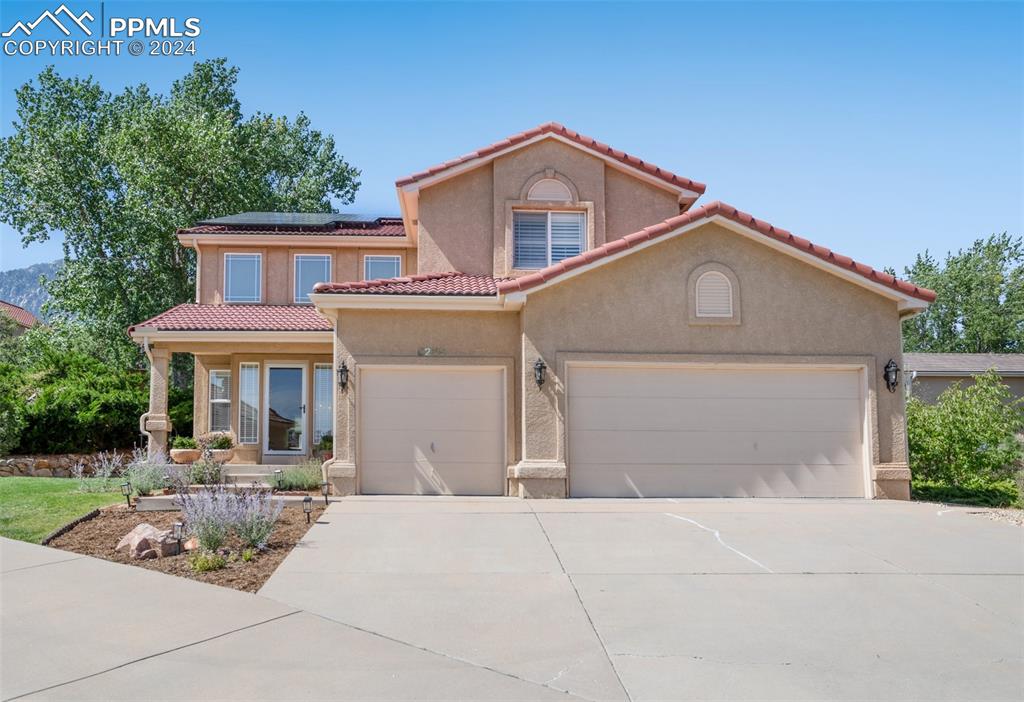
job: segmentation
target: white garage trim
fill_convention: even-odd
[[[363,494],[364,474],[364,431],[367,427],[365,413],[365,400],[361,388],[365,388],[365,373],[395,371],[405,373],[455,373],[462,372],[473,373],[498,372],[500,377],[500,400],[501,448],[498,472],[500,476],[501,494],[507,494],[507,480],[505,476],[509,452],[509,433],[508,386],[509,371],[507,365],[495,364],[455,364],[443,361],[434,363],[356,363],[355,374],[355,420],[354,435],[357,493]]]
[[[567,472],[570,497],[572,492],[573,460],[570,436],[572,416],[572,370],[586,368],[627,369],[658,369],[763,371],[794,370],[811,372],[822,371],[833,371],[856,372],[859,396],[860,426],[860,458],[863,492],[863,497],[873,498],[872,462],[875,453],[873,425],[874,416],[870,376],[873,364],[868,362],[853,363],[837,362],[767,362],[659,361],[593,360],[579,359],[589,354],[565,354],[575,358],[560,360],[561,376],[565,384],[563,397],[565,418],[560,431]]]

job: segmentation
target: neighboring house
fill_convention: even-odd
[[[905,378],[912,395],[928,403],[935,402],[940,394],[952,384],[958,382],[965,387],[973,384],[973,377],[992,369],[996,370],[1015,398],[1024,398],[1024,354],[911,353],[904,353]]]
[[[0,313],[8,317],[13,320],[16,326],[14,331],[15,335],[20,335],[40,323],[38,319],[29,311],[15,304],[0,300]]]
[[[556,124],[547,124],[397,181],[400,218],[253,213],[203,222],[177,233],[182,244],[198,252],[197,303],[180,305],[129,330],[153,357],[151,405],[145,424],[158,449],[167,439],[166,378],[170,352],[194,353],[196,361],[195,430],[231,429],[242,443],[234,461],[269,464],[308,454],[319,437],[332,433],[334,454],[324,470],[336,493],[440,493],[550,497],[581,496],[748,496],[909,497],[903,394],[882,378],[887,364],[901,365],[901,321],[925,309],[935,295],[720,203],[694,207],[705,187]]]

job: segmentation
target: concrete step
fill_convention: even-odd
[[[156,495],[158,496],[140,497],[136,498],[135,503],[135,508],[137,512],[169,511],[178,511],[178,507],[174,503],[175,495]],[[301,506],[304,496],[296,495],[280,495],[273,498],[284,501],[285,507],[296,506]],[[323,504],[323,497],[313,496],[314,504]]]

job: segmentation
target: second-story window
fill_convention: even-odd
[[[364,280],[374,280],[401,277],[401,257],[388,255],[368,255],[364,257]]]
[[[579,212],[548,212],[514,211],[513,216],[514,261],[513,267],[519,269],[539,269],[579,254],[583,252],[586,233],[586,214]]]
[[[308,295],[317,283],[330,281],[331,255],[296,255],[294,277],[295,284],[294,299],[295,303],[309,303]]]
[[[257,253],[226,253],[224,257],[224,301],[229,302],[242,302],[257,303],[261,302],[261,255]]]

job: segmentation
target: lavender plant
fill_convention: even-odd
[[[124,471],[124,475],[130,483],[134,491],[141,496],[149,495],[165,487],[165,477],[168,473],[170,461],[164,452],[158,452],[150,458],[146,450],[137,448],[134,452],[131,460]]]
[[[118,480],[124,467],[124,456],[116,452],[100,452],[94,459],[92,465],[92,477],[86,477],[86,467],[84,462],[78,461],[72,469],[72,474],[79,482],[79,491],[88,493],[117,491],[118,487]]]
[[[243,491],[236,496],[239,504],[238,519],[235,525],[235,531],[244,545],[260,550],[264,549],[284,506],[282,500],[274,500],[269,493],[260,491]]]
[[[209,552],[214,552],[224,545],[233,528],[240,522],[241,508],[238,497],[219,485],[202,489],[195,493],[181,492],[175,498],[175,502],[181,509],[186,530],[191,535],[195,536],[201,548]]]

